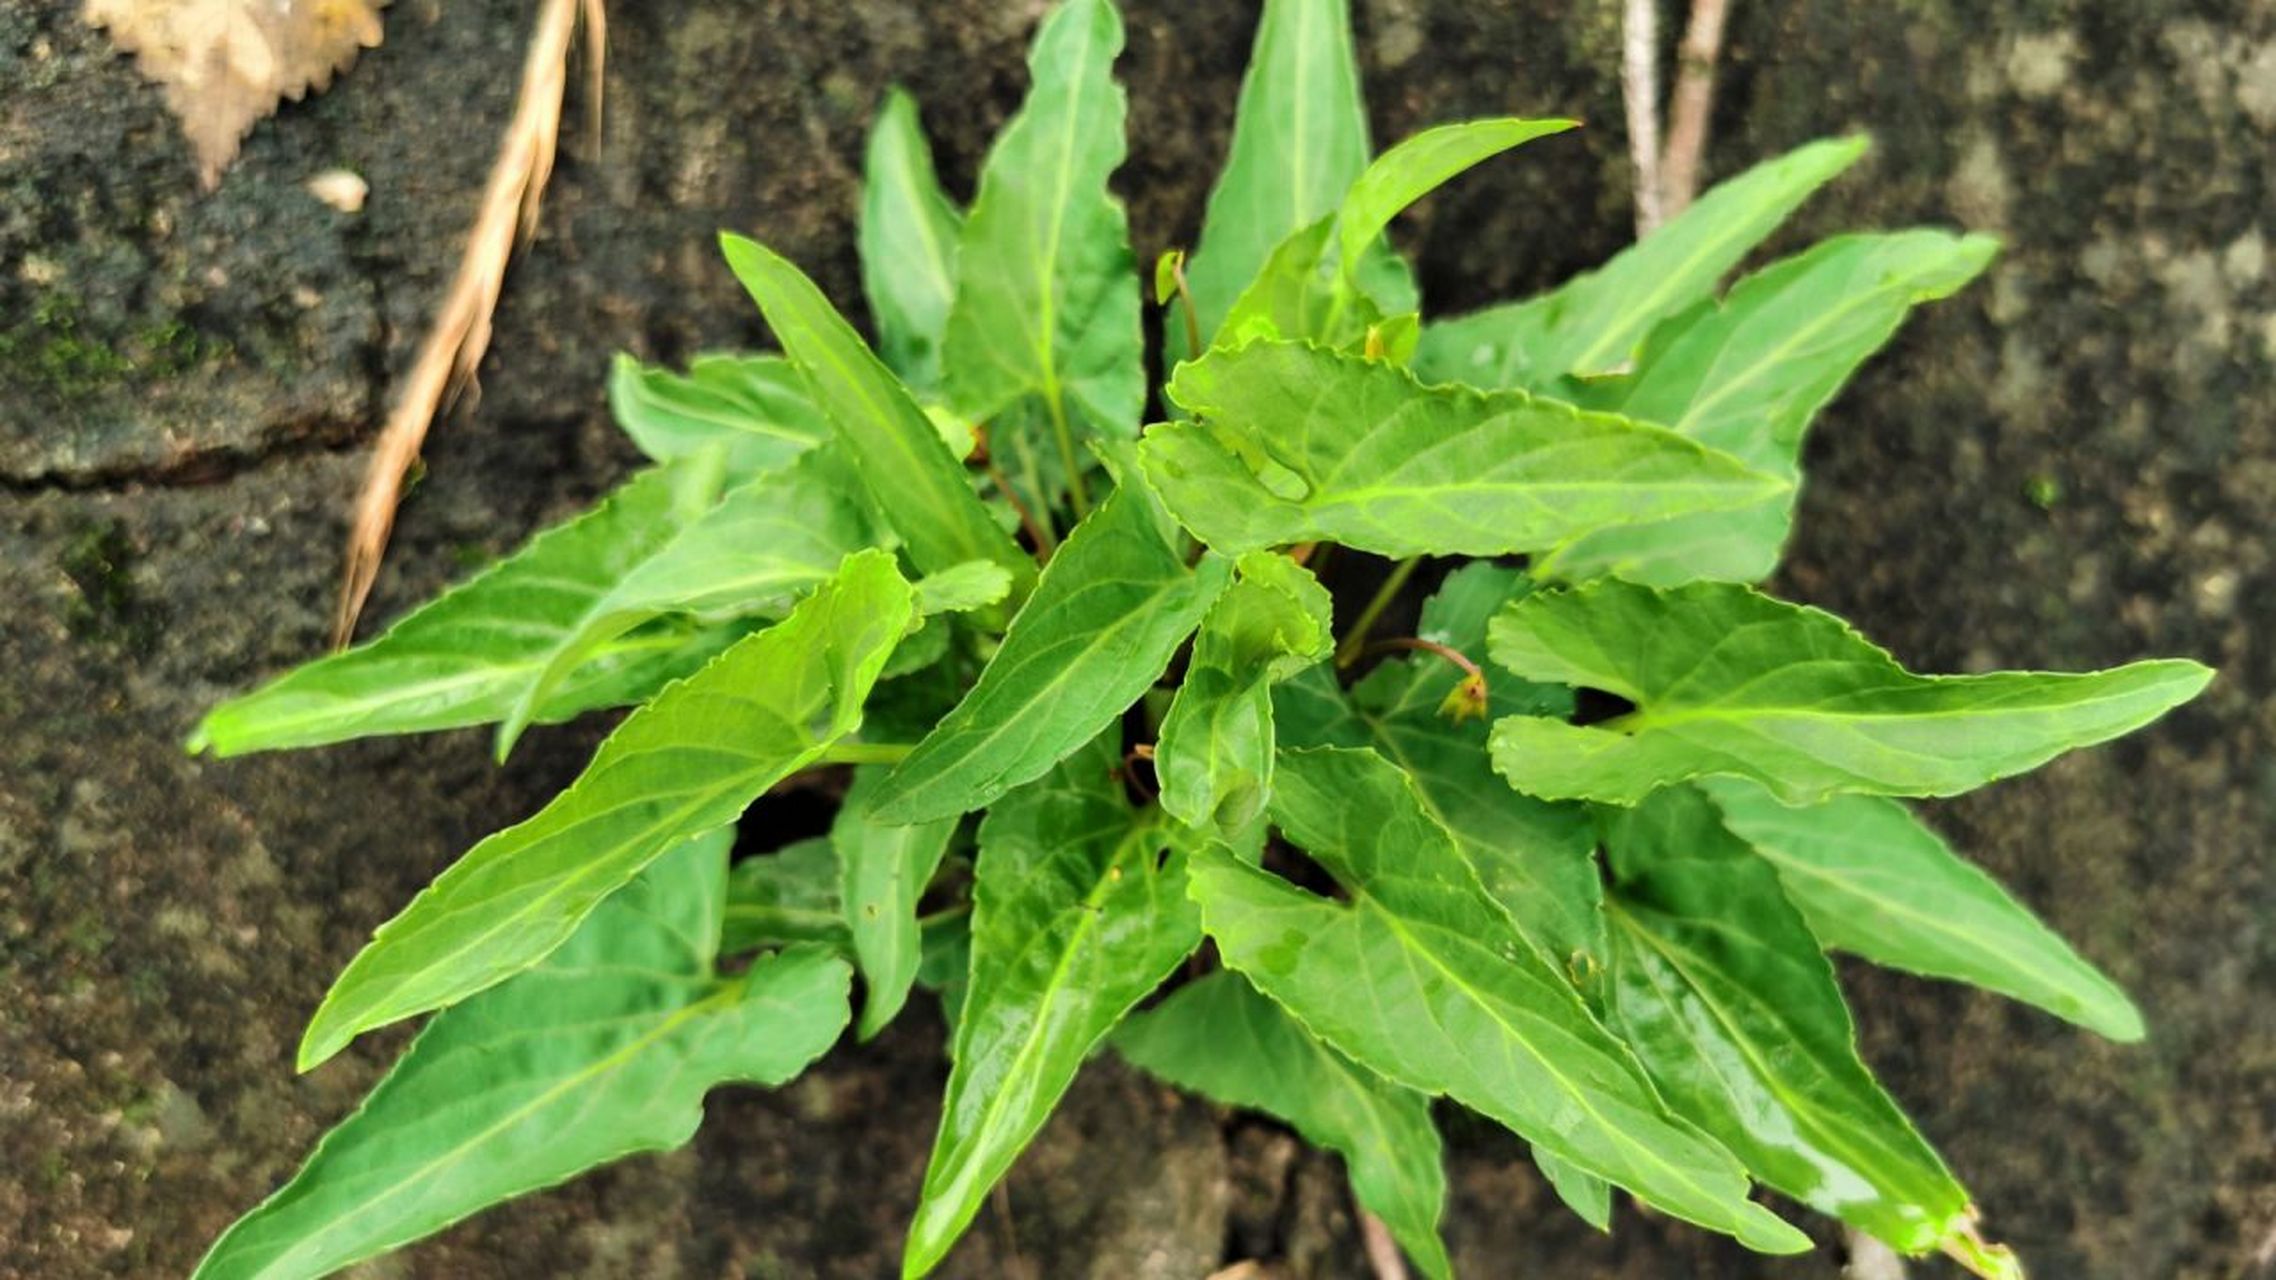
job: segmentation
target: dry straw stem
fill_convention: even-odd
[[[1693,0],[1689,24],[1678,52],[1677,73],[1669,109],[1669,128],[1659,173],[1659,213],[1665,219],[1681,213],[1697,194],[1711,110],[1716,66],[1722,43],[1727,11],[1727,0]]]
[[[1622,95],[1632,163],[1635,171],[1636,226],[1639,239],[1661,222],[1659,157],[1660,153],[1657,58],[1658,0],[1625,0],[1623,19],[1622,64]]]
[[[472,379],[491,337],[491,322],[508,263],[535,228],[539,205],[556,157],[570,48],[581,11],[586,28],[596,140],[605,33],[603,0],[544,0],[524,66],[515,112],[489,176],[458,270],[380,435],[354,509],[332,637],[336,647],[349,642],[383,559],[405,478],[418,457],[432,420]]]
[[[1623,17],[1622,90],[1635,183],[1636,222],[1639,238],[1684,210],[1697,194],[1711,115],[1715,73],[1728,12],[1728,0],[1694,0],[1677,57],[1677,75],[1669,107],[1669,119],[1664,148],[1660,138],[1658,58],[1658,0],[1625,0]]]
[[[1357,1214],[1364,1249],[1377,1280],[1409,1280],[1409,1273],[1402,1256],[1385,1223],[1370,1211],[1360,1207]]]

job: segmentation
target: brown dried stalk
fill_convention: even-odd
[[[1637,234],[1640,239],[1656,227],[1661,220],[1659,159],[1660,155],[1657,56],[1657,0],[1625,0],[1623,13],[1622,72],[1621,82],[1631,160],[1635,173],[1635,201]]]
[[[1639,238],[1688,207],[1698,190],[1711,117],[1715,73],[1728,13],[1728,0],[1694,0],[1680,50],[1664,148],[1660,140],[1657,0],[1623,0],[1622,91],[1635,184],[1636,223]]]
[[[1409,1280],[1409,1274],[1402,1256],[1386,1225],[1380,1218],[1362,1207],[1357,1212],[1364,1250],[1377,1280]]]
[[[348,644],[384,556],[406,475],[417,459],[432,421],[472,379],[491,337],[491,322],[509,260],[531,235],[556,154],[570,48],[581,10],[586,24],[592,78],[602,75],[603,0],[544,0],[523,70],[516,108],[488,180],[455,277],[381,433],[354,510],[332,638],[335,647]]]
[[[1678,68],[1669,108],[1669,127],[1659,175],[1660,217],[1671,218],[1682,212],[1696,196],[1709,126],[1716,70],[1727,14],[1726,0],[1693,0],[1689,23],[1678,53]]]

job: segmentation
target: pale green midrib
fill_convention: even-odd
[[[2101,707],[2106,704],[2140,699],[2144,694],[2162,692],[2154,686],[2146,686],[2047,704],[2038,702],[1920,711],[1863,710],[1819,711],[1802,704],[1696,704],[1670,710],[1650,706],[1617,718],[1623,727],[1635,730],[1623,736],[1636,736],[1646,729],[1665,728],[1696,722],[1795,719],[1837,721],[1917,721],[1997,717],[2009,715],[2057,713]],[[1912,683],[1888,686],[1885,691],[1894,692],[1949,682],[1971,682],[1982,678],[1971,675],[1924,676],[1901,672]],[[2069,677],[2089,677],[2108,673],[2057,673],[2003,672],[1996,675],[2057,675]]]
[[[613,860],[628,848],[655,843],[657,833],[672,830],[723,796],[748,787],[750,779],[775,772],[778,777],[797,770],[842,735],[842,730],[796,754],[785,765],[758,764],[692,793],[696,797],[615,843],[605,856],[594,856],[519,907],[501,913],[489,925],[473,933],[435,959],[410,969],[378,989],[382,995],[425,984],[433,973],[455,969],[459,958],[489,943],[494,937],[546,908],[596,876],[618,872]],[[374,942],[359,955],[318,1010],[303,1041],[303,1052],[316,1041],[316,1029],[329,1021],[340,1021],[346,1014],[325,1018],[347,981],[380,940],[375,936]],[[365,1010],[348,1018],[344,1031],[347,1040],[379,1024],[368,1021],[375,1011],[386,1011],[394,1001],[365,998]],[[550,831],[510,851],[506,856],[519,855],[560,835]],[[396,1018],[436,1006],[431,995],[422,1004],[392,1013]],[[325,1038],[344,1045],[340,1029]],[[416,899],[405,915],[419,905]]]
[[[743,435],[758,436],[812,446],[818,442],[810,435],[796,431],[772,420],[771,416],[759,414],[733,415],[727,409],[716,412],[694,406],[685,401],[671,402],[660,396],[658,400],[665,400],[677,415],[697,423]]]
[[[1294,99],[1289,146],[1291,157],[1289,226],[1298,229],[1312,220],[1306,216],[1307,171],[1310,152],[1306,128],[1309,100],[1310,59],[1307,55],[1311,48],[1311,22],[1315,10],[1312,4],[1299,4],[1293,40],[1295,52],[1293,82]]]
[[[1853,882],[1768,845],[1749,841],[1757,852],[1784,874],[1793,873],[1831,886],[1843,895],[1869,902],[1877,909],[1909,921],[1931,933],[1944,938],[1962,952],[2003,962],[1990,968],[2007,967],[2021,970],[2026,977],[2044,988],[2041,998],[2075,1005],[2079,1012],[2101,1019],[2119,1011],[2094,1008],[2100,1001],[2071,990],[2071,980],[2086,979],[2102,990],[2095,995],[2105,998],[2116,994],[2124,1007],[2132,1004],[2109,980],[2076,955],[2062,957],[2078,967],[2067,974],[2043,964],[2037,947],[2020,953],[1988,947],[1955,922],[1917,909],[1906,902],[1853,888]],[[2051,934],[2042,933],[2042,939],[2052,941],[2067,950],[2069,945]]]
[[[1891,295],[1900,295],[1903,300],[1897,319],[1901,323],[1904,311],[1926,299],[1914,280],[1927,269],[1919,267],[1911,273],[1885,281],[1874,288],[1846,294],[1831,308],[1814,313],[1803,325],[1787,330],[1785,338],[1739,375],[1720,384],[1713,391],[1692,401],[1672,428],[1689,435],[1707,411],[1788,360],[1794,349],[1871,306],[1879,306]]]
[[[907,211],[907,220],[914,229],[923,251],[920,262],[936,294],[946,302],[953,302],[955,290],[945,250],[937,236],[927,206],[927,193],[920,182],[914,148],[922,143],[913,107],[908,134],[901,139],[903,145],[892,148],[892,157],[900,179],[895,191],[901,196]]]
[[[1625,906],[1609,901],[1605,910],[1645,946],[1658,953],[1673,968],[1739,1048],[1757,1079],[1770,1089],[1791,1116],[1808,1124],[1821,1144],[1829,1147],[1860,1177],[1885,1195],[1895,1191],[1872,1171],[1883,1166],[1856,1145],[1856,1137],[1830,1114],[1805,1101],[1798,1106],[1797,1096],[1763,1060],[1752,1038],[1739,1031],[1734,1016],[1683,961],[1690,952],[1644,927]],[[1963,1214],[1966,1197],[1960,1194],[1961,1206],[1945,1208],[1936,1218],[1938,1236],[1947,1233]],[[1909,1155],[1890,1148],[1881,1152],[1882,1159],[1910,1165]],[[1812,1052],[1806,1056],[1830,1084],[1836,1076]],[[1939,1175],[1954,1192],[1959,1189],[1939,1162],[1927,1179],[1933,1181]],[[1673,1008],[1679,1003],[1647,972],[1656,993]],[[1698,1055],[1716,1068],[1708,1054]],[[1796,1034],[1795,1044],[1806,1043]]]
[[[908,410],[921,420],[922,412],[903,395],[899,404],[883,402],[873,395],[869,382],[857,374],[849,352],[841,356],[840,344],[820,339],[813,344],[815,359],[830,366],[841,389],[851,394],[880,429],[861,433],[871,441],[883,440],[905,465],[903,477],[919,477],[923,482],[915,486],[932,518],[943,523],[943,532],[959,549],[943,567],[969,559],[984,559],[1004,563],[1001,549],[985,545],[987,538],[975,543],[975,530],[964,506],[942,492],[942,473],[917,451],[921,448],[911,432],[897,428],[912,421]],[[838,317],[815,312],[806,318],[806,327],[817,334],[827,331],[826,319],[836,319],[850,343],[859,344],[859,339]],[[939,436],[926,422],[922,437],[937,441]],[[808,280],[807,286],[821,302],[818,290]],[[882,365],[870,372],[883,372]]]
[[[327,1222],[323,1230],[334,1231],[364,1216],[425,1179],[431,1172],[461,1158],[470,1148],[486,1141],[552,1102],[567,1091],[611,1071],[671,1033],[690,1020],[740,996],[748,979],[723,983],[714,993],[671,1013],[651,1031],[564,1079],[534,1098],[403,1177],[390,1189],[364,1199],[354,1208]],[[326,1237],[315,1233],[267,1266],[276,1268],[319,1251],[314,1247]]]
[[[1057,283],[1060,250],[1068,204],[1071,199],[1076,142],[1083,119],[1084,86],[1079,75],[1088,68],[1099,24],[1093,21],[1086,23],[1075,55],[1069,58],[1066,65],[1075,72],[1066,85],[1065,126],[1061,133],[1058,162],[1053,171],[1054,193],[1037,274],[1040,296],[1038,300],[1035,354],[1045,396],[1058,415],[1063,413],[1056,363]]]
[[[384,696],[355,699],[337,698],[351,709],[344,711],[337,705],[311,709],[298,715],[259,720],[248,735],[259,741],[270,741],[351,716],[369,714],[371,709],[383,708],[486,681],[503,679],[543,666],[543,659],[533,658],[487,665],[451,677],[406,685],[387,685]],[[656,638],[616,642],[595,648],[591,661],[647,650],[669,650],[688,640],[687,636],[661,636]],[[215,710],[203,731],[220,746],[211,726],[233,707],[254,702],[284,692],[283,680]],[[338,698],[315,690],[296,693],[300,697],[320,696]],[[232,754],[245,748],[241,745],[225,749]]]
[[[1008,1083],[1022,1078],[1039,1049],[1048,1012],[1055,1011],[1067,989],[1065,976],[1075,957],[1103,917],[1103,900],[1119,882],[1112,876],[1131,847],[1153,835],[1154,823],[1141,820],[1116,842],[1091,889],[1077,905],[1076,926],[1055,960],[1045,983],[1045,998],[1039,1002],[1019,1048],[967,1135],[993,1134],[1002,1108],[1012,1091]],[[953,1153],[942,1165],[952,1170],[946,1186],[936,1189],[931,1169],[927,1171],[918,1223],[937,1222],[944,1211],[959,1219],[969,1219],[964,1189],[983,1167],[974,1158],[982,1148],[979,1140],[969,1137],[950,1148]],[[936,1253],[947,1242],[928,1238],[926,1253]],[[976,1025],[969,1008],[958,1022],[960,1028]],[[943,1136],[954,1108],[943,1115]],[[965,1054],[958,1052],[956,1062],[967,1061]]]
[[[1729,222],[1721,236],[1702,239],[1693,253],[1680,261],[1678,269],[1663,272],[1652,286],[1624,309],[1616,309],[1612,314],[1619,319],[1619,325],[1599,324],[1595,341],[1564,362],[1567,367],[1556,372],[1560,376],[1589,370],[1593,364],[1605,358],[1605,347],[1617,345],[1622,330],[1634,327],[1634,316],[1650,314],[1660,308],[1677,283],[1682,281],[1703,261],[1720,253],[1730,241],[1745,238],[1751,231],[1762,210],[1782,202],[1775,195],[1783,189],[1773,187],[1773,198],[1756,205],[1754,217]],[[1817,184],[1813,183],[1803,194],[1803,199]]]
[[[1063,686],[1088,678],[1079,667],[1109,640],[1153,622],[1163,599],[1195,581],[1195,575],[1189,571],[1163,581],[1143,600],[1130,606],[1116,622],[1092,632],[1090,640],[1073,656],[1060,663],[1057,671],[1031,696],[1014,704],[1021,708],[1035,705]],[[932,753],[935,758],[946,756],[949,764],[935,767],[935,774],[924,780],[927,786],[938,788],[956,767],[984,751],[1016,726],[1017,716],[1000,717],[995,727],[980,734],[976,742],[969,737],[969,731],[959,731],[955,738],[944,739],[944,746]],[[906,795],[923,794],[914,784],[905,791],[899,803],[906,804]],[[954,755],[947,754],[948,744],[960,747]]]
[[[1651,1145],[1634,1140],[1621,1125],[1614,1124],[1593,1105],[1589,1095],[1499,1015],[1498,1007],[1458,974],[1453,972],[1405,928],[1404,920],[1372,894],[1357,889],[1354,899],[1372,906],[1410,953],[1422,956],[1477,1007],[1485,1011],[1513,1042],[1525,1046],[1526,1055],[1551,1077],[1561,1093],[1589,1118],[1593,1128],[1612,1139],[1611,1145],[1641,1155],[1645,1167],[1659,1166],[1675,1181],[1695,1192],[1704,1213],[1704,1206],[1723,1203],[1724,1198],[1696,1180],[1690,1172],[1663,1159]],[[1637,1109],[1654,1113],[1671,1132],[1682,1132],[1650,1095],[1647,1086],[1644,1095],[1652,1104]],[[1566,1156],[1571,1162],[1612,1182],[1618,1180],[1591,1167],[1591,1162],[1577,1154]],[[1722,1218],[1738,1226],[1745,1218],[1726,1214]],[[1556,1138],[1571,1146],[1565,1134],[1557,1133]]]
[[[815,908],[765,905],[745,902],[736,902],[731,899],[723,909],[723,921],[760,921],[778,920],[798,924],[833,925],[844,924],[845,920],[839,914]]]

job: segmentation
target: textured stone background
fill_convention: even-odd
[[[530,810],[579,765],[598,728],[547,730],[500,772],[478,733],[201,764],[176,747],[201,706],[319,650],[360,453],[453,262],[512,89],[530,6],[505,0],[395,0],[386,42],[331,92],[261,127],[219,193],[205,198],[159,98],[58,0],[0,0],[0,1277],[179,1275],[227,1219],[284,1176],[401,1042],[381,1041],[304,1080],[289,1073],[289,1044],[330,977],[374,925],[476,837]],[[2148,1045],[2121,1049],[1994,998],[1864,970],[1852,971],[1868,1053],[2043,1277],[2276,1276],[2276,890],[2263,849],[2276,799],[2269,534],[2276,519],[2275,6],[2264,0],[1738,0],[1711,164],[1717,175],[1818,134],[1870,128],[1876,156],[1806,211],[1782,248],[1836,229],[1936,221],[2004,233],[2013,248],[1984,284],[1917,322],[1822,421],[1786,591],[1845,611],[1919,667],[2079,666],[2176,653],[2221,666],[2213,692],[2148,733],[1942,808],[1939,823],[2136,992],[2155,1025]],[[869,106],[892,79],[918,91],[959,189],[1017,96],[1036,1],[654,0],[615,6],[604,153],[565,158],[536,245],[510,279],[478,406],[439,427],[371,614],[382,620],[600,491],[631,463],[602,414],[604,357],[620,347],[661,359],[760,337],[710,244],[722,226],[762,235],[853,300],[854,166]],[[722,1093],[691,1151],[631,1163],[493,1214],[369,1270],[380,1276],[887,1276],[936,1113],[938,1028],[925,1015],[778,1094]],[[1192,1277],[1252,1255],[1289,1277],[1362,1275],[1338,1169],[1268,1125],[1225,1117],[1105,1064],[1084,1081],[947,1271],[957,1276]],[[1591,129],[1531,147],[1431,202],[1401,227],[1435,307],[1461,308],[1540,287],[1620,246],[1629,220],[1608,0],[1357,0],[1378,137],[1484,112],[1578,113]],[[1468,1275],[1831,1277],[1839,1249],[1772,1265],[1627,1210],[1608,1240],[1557,1211],[1508,1138],[1456,1119],[1451,1237]],[[1129,0],[1136,157],[1120,177],[1146,252],[1192,235],[1247,48],[1248,5]],[[339,216],[299,189],[315,171],[344,164],[372,182],[364,214]]]

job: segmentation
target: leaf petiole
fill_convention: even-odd
[[[1406,584],[1419,564],[1421,556],[1413,556],[1398,562],[1365,606],[1340,644],[1335,656],[1335,665],[1340,670],[1347,670],[1358,662],[1367,649],[1367,635]]]

